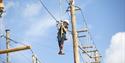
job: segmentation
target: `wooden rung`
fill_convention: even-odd
[[[88,30],[88,28],[84,28],[82,29],[77,31],[78,33],[83,32],[87,32]]]
[[[93,50],[91,51],[86,51],[86,53],[96,52],[98,50]],[[83,51],[83,53],[84,53],[84,52]]]
[[[86,35],[82,35],[84,36],[78,36],[78,38],[86,37]]]
[[[84,49],[89,48],[93,48],[93,46],[83,46],[82,48]]]
[[[94,56],[96,57],[91,57],[94,58],[99,58],[103,56]]]

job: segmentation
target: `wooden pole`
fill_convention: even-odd
[[[32,49],[31,48],[30,46],[19,46],[21,47],[11,48],[4,50],[0,50],[0,54],[4,54],[8,53],[15,52],[28,49]]]
[[[37,63],[36,60],[36,59],[35,55],[32,55],[32,63]]]
[[[99,60],[99,55],[97,51],[93,52],[95,53],[95,63],[100,63]]]
[[[74,63],[79,63],[79,57],[78,44],[77,34],[76,29],[76,20],[75,11],[74,0],[70,0],[70,12],[71,16],[72,28],[72,34],[73,40],[73,44],[74,58]]]
[[[6,38],[7,36],[6,41],[6,49],[9,49],[10,39],[9,41],[10,35],[9,31],[11,30],[7,29],[6,30]],[[6,63],[9,63],[9,53],[7,53],[6,59]]]

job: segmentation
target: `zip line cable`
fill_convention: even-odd
[[[58,21],[56,18],[49,10],[42,1],[43,0],[39,0],[42,5],[45,9],[55,21]]]
[[[62,5],[61,7],[62,2],[63,1],[59,0],[59,4],[60,10],[58,11],[60,11],[59,15],[60,17],[60,21],[62,18]]]
[[[66,17],[64,17],[66,13],[62,11],[64,11],[64,9],[62,5],[64,4],[64,1],[63,0],[59,0],[59,6],[60,8],[59,9],[60,13],[59,11],[60,19],[61,20],[62,20]]]

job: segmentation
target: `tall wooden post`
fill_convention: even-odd
[[[9,49],[10,39],[9,41],[10,35],[9,31],[11,30],[7,29],[6,29],[6,49]],[[6,59],[6,63],[9,63],[9,53],[7,53]]]
[[[72,34],[73,40],[73,44],[74,58],[74,63],[79,63],[79,57],[78,44],[77,34],[76,29],[76,20],[75,11],[74,0],[70,0],[70,12],[71,16],[72,28]]]

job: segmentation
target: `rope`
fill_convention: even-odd
[[[79,8],[84,21],[84,23],[86,26],[88,30],[89,30],[87,23],[85,17],[81,8]],[[88,31],[88,33],[90,36],[90,40],[92,40],[92,42],[95,46],[94,39],[93,41],[92,36],[90,32],[91,31]]]
[[[98,51],[95,43],[92,37],[92,33],[91,35],[90,31],[88,31],[88,33],[90,37],[90,41],[92,41],[92,43],[94,46],[95,50],[97,50],[98,54],[101,55],[99,51],[99,49]],[[85,24],[87,29],[89,30],[87,23],[85,17],[81,8],[79,8],[80,11],[83,18],[84,24]]]
[[[82,51],[86,53],[86,55],[90,58],[92,58],[88,53],[79,46],[78,46]]]
[[[58,21],[54,16],[45,5],[42,1],[43,0],[39,0],[42,5],[45,9],[55,21]]]
[[[59,4],[60,10],[59,16],[60,14],[60,19],[62,19],[62,8],[61,4],[63,4],[61,2],[63,1],[59,0]]]
[[[97,50],[96,43],[95,45],[94,41],[92,37],[92,35],[89,30],[88,32],[89,36],[90,34],[90,39],[95,47],[95,48],[98,52],[100,56],[99,50]],[[84,21],[85,25],[88,26],[84,15],[82,10],[83,9],[79,8]],[[90,29],[87,27],[88,30]]]
[[[79,50],[80,57],[81,57],[83,62],[82,63],[84,62],[84,59],[81,53],[80,52]]]

